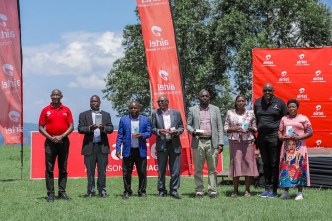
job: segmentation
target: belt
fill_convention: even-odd
[[[211,136],[209,137],[199,137],[199,139],[206,140],[211,140],[212,137]]]
[[[103,143],[101,142],[95,142],[92,144],[97,145],[101,145]]]

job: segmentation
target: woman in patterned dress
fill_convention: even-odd
[[[254,152],[254,134],[257,130],[256,125],[256,121],[255,116],[253,110],[246,110],[246,100],[244,96],[240,95],[235,98],[235,109],[228,110],[225,122],[224,130],[226,131],[229,142],[230,158],[229,177],[233,177],[233,183],[234,191],[230,197],[236,197],[238,194],[239,178],[243,175],[245,178],[245,191],[244,196],[249,197],[250,195],[250,185],[252,176],[258,176],[258,172]]]
[[[290,187],[298,187],[298,191],[295,200],[303,200],[303,186],[310,186],[310,182],[308,158],[308,154],[306,146],[305,139],[311,137],[313,133],[311,124],[308,118],[304,115],[298,114],[299,103],[296,99],[292,99],[287,102],[287,107],[289,114],[283,117],[281,120],[278,133],[279,139],[283,141],[280,158],[279,183],[279,187],[284,188],[285,192],[279,197],[282,199],[290,199],[289,190]]]

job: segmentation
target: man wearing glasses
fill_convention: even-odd
[[[260,151],[263,163],[263,169],[265,181],[265,191],[258,196],[262,197],[275,198],[277,197],[278,182],[279,170],[280,151],[282,143],[278,138],[278,130],[280,121],[282,117],[286,115],[287,111],[285,102],[274,95],[274,91],[272,83],[266,83],[263,88],[263,97],[259,98],[255,101],[254,107],[254,111],[257,123],[258,132],[258,136],[256,142],[257,147]]]
[[[167,196],[167,191],[165,185],[166,166],[169,161],[169,165],[171,177],[169,186],[170,188],[170,196],[176,199],[181,199],[177,191],[180,186],[180,167],[181,149],[180,134],[182,134],[184,130],[183,124],[180,112],[176,110],[169,108],[169,99],[165,96],[160,96],[157,101],[159,108],[152,113],[152,132],[157,136],[156,145],[158,168],[158,175],[157,188],[159,192],[158,196],[162,197]]]

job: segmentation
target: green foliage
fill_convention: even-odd
[[[225,1],[215,0],[213,3],[214,17],[211,21],[213,28],[215,37],[214,41],[224,45],[226,49],[224,55],[230,62],[227,69],[232,71],[230,77],[234,79],[235,85],[234,89],[240,94],[244,94],[249,101],[251,97],[252,77],[251,50],[254,48],[276,48],[299,47],[318,47],[331,45],[332,41],[332,15],[328,8],[319,1],[315,0],[310,0],[302,1],[296,0],[292,1],[284,0],[273,0],[269,1],[263,0],[253,0],[243,1],[239,0]]]
[[[197,96],[199,91],[204,88],[211,92],[211,103],[221,107],[222,115],[234,104],[233,97],[238,94],[244,94],[250,102],[252,93],[252,59],[251,54],[253,48],[313,47],[328,46],[332,44],[332,12],[318,0],[269,0],[230,0],[226,1],[216,0],[172,0],[171,4],[179,57],[180,67],[185,90],[184,94],[187,108],[197,103]],[[124,39],[123,44],[125,48],[124,57],[116,61],[107,76],[106,83],[105,96],[113,102],[115,108],[121,115],[127,111],[127,105],[130,99],[139,99],[145,113],[150,112],[150,90],[140,24],[126,26],[124,33]]]

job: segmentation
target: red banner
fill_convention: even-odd
[[[18,1],[14,0],[0,0],[0,72],[0,88],[1,86],[0,97],[1,110],[0,121],[0,128],[6,144],[22,144],[23,140],[23,116],[22,83],[22,63],[20,33],[20,25],[18,9]]]
[[[179,110],[181,114],[184,125],[186,125],[186,118],[184,110],[184,102],[182,89],[182,85],[179,67],[172,17],[168,0],[137,0],[138,9],[140,17],[146,56],[148,72],[151,84],[151,91],[153,107],[158,109],[157,100],[162,94],[169,98],[171,108]],[[188,133],[186,130],[181,136],[181,143],[184,150],[181,154],[186,156],[182,162],[181,167],[186,169],[190,175],[191,169],[190,149],[188,137]]]
[[[84,135],[78,133],[78,132],[74,132],[69,135],[70,145],[68,161],[68,177],[71,178],[86,177],[86,168],[84,164],[84,157],[81,153],[83,139]],[[45,137],[38,132],[31,132],[31,154],[30,179],[45,179],[45,152],[44,147]],[[111,134],[107,136],[110,144],[110,149],[111,153],[108,158],[109,162],[106,169],[106,173],[107,177],[116,176],[122,176],[122,160],[117,158],[115,154],[116,152],[116,143],[117,131],[115,131]],[[157,157],[155,147],[155,136],[153,136],[147,140],[147,145],[148,149],[147,154],[147,176],[158,176],[158,172]],[[57,163],[56,161],[54,172],[55,177],[58,177],[58,172]],[[186,174],[188,169],[184,166],[181,170],[181,174]],[[137,176],[136,167],[134,166],[133,172],[133,176]],[[186,155],[183,154],[181,161],[185,161]],[[217,170],[220,171],[222,165],[218,164]],[[166,170],[167,175],[169,175],[169,167],[167,167]]]
[[[274,84],[275,94],[286,102],[290,99],[298,99],[300,103],[299,113],[306,115],[310,119],[314,131],[314,135],[306,141],[308,147],[325,148],[332,148],[332,89],[332,47],[324,48],[300,48],[278,49],[253,49],[253,101],[262,96],[262,89],[264,84],[268,82]]]

